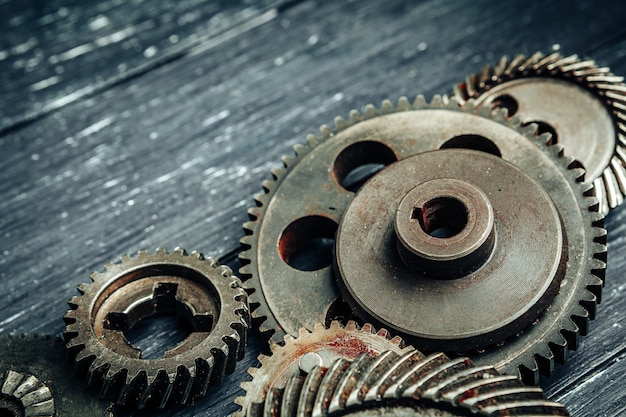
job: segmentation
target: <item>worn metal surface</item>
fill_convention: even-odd
[[[75,287],[106,262],[142,248],[169,247],[196,248],[223,260],[235,269],[240,266],[233,258],[252,197],[282,155],[337,114],[347,116],[349,109],[390,97],[438,94],[503,55],[557,50],[591,57],[620,76],[626,73],[625,3],[557,0],[553,2],[424,0],[416,3],[403,0],[344,2],[293,1],[254,25],[247,24],[258,15],[243,2],[188,1],[34,1],[6,0],[1,2],[4,36],[0,36],[2,87],[0,114],[21,119],[40,102],[46,107],[29,123],[7,123],[0,136],[0,326],[0,332],[61,334],[67,298],[75,293]],[[626,266],[626,210],[622,205],[608,215],[609,260],[602,304],[578,350],[570,353],[566,366],[555,366],[555,378],[541,381],[550,398],[565,402],[574,416],[617,416],[626,406],[620,383],[626,371],[624,328],[621,320],[626,302],[623,270]],[[253,335],[246,357],[212,394],[185,408],[158,412],[165,416],[225,416],[238,408],[231,400],[242,393],[238,386],[254,363],[263,343]],[[51,64],[48,59],[81,45],[86,37],[100,38],[128,28],[134,33],[107,49],[96,48],[61,64]],[[167,348],[176,341],[167,322],[159,323],[144,335],[149,347]],[[44,41],[28,52],[41,57],[36,66],[27,66],[19,46],[33,37]],[[143,51],[155,45],[158,59],[177,35],[179,51],[166,60],[147,58]],[[150,29],[141,23],[153,12],[164,20]],[[104,22],[107,17],[111,25],[92,33],[87,22]],[[33,92],[59,71],[60,82]],[[196,14],[195,10],[215,9],[216,5],[226,7],[214,15]],[[71,94],[85,86],[90,87],[90,95]],[[115,83],[96,83],[113,73]],[[226,37],[213,27],[232,28]],[[195,40],[197,48],[189,48],[186,39]],[[61,98],[54,109],[44,105]],[[137,73],[135,63],[147,64]],[[231,14],[245,9],[251,15]]]
[[[244,397],[240,397],[235,400],[243,409],[234,415],[251,417],[264,415],[264,403],[268,400],[267,396],[270,389],[275,388],[284,388],[290,378],[307,372],[316,367],[323,366],[327,367],[336,360],[351,361],[363,353],[367,353],[376,357],[384,352],[392,352],[397,357],[408,352],[415,352],[414,348],[405,346],[404,341],[398,337],[391,338],[389,332],[384,329],[376,330],[372,325],[368,324],[358,327],[355,322],[350,321],[344,326],[335,321],[327,328],[320,323],[310,327],[312,331],[302,328],[296,338],[286,335],[284,346],[271,344],[271,356],[259,355],[260,368],[249,368],[252,379],[241,384],[246,393]],[[423,358],[420,352],[415,353]]]
[[[555,296],[565,275],[569,275],[569,288],[578,280],[585,282],[584,271],[567,270],[568,245],[557,207],[577,202],[566,200],[553,203],[548,194],[519,168],[496,156],[466,149],[446,149],[405,158],[377,174],[361,188],[343,214],[336,240],[336,269],[340,286],[346,299],[359,310],[362,320],[372,320],[401,334],[418,349],[433,351],[464,352],[474,349],[484,349],[521,332],[540,316]],[[449,232],[459,218],[454,209],[456,203],[468,213],[463,227],[451,236],[439,237],[425,231],[418,222],[414,215],[422,216],[425,205],[432,202],[439,205],[426,214],[434,225]],[[505,360],[494,356],[481,361],[515,374],[518,359],[509,351]]]
[[[465,82],[454,86],[454,94],[461,102],[474,97],[478,104],[493,108],[506,108],[509,116],[518,116],[523,124],[538,123],[541,129],[553,135],[552,142],[563,144],[567,154],[573,156],[581,162],[586,170],[586,181],[594,183],[601,206],[601,210],[605,213],[621,204],[626,193],[626,133],[624,124],[626,104],[626,86],[623,82],[623,77],[612,74],[608,68],[597,66],[593,60],[580,58],[575,55],[565,57],[556,52],[547,56],[538,52],[531,56],[517,55],[511,59],[503,58],[494,66],[487,66],[478,74],[469,74]]]
[[[65,345],[60,338],[47,336],[23,335],[12,336],[4,335],[0,337],[2,351],[0,358],[0,415],[8,417],[48,416],[61,417],[91,416],[98,417],[112,417],[112,403],[99,400],[96,394],[86,390],[86,387],[75,378],[71,364],[67,361]]]
[[[206,259],[198,251],[188,255],[180,248],[169,254],[165,249],[157,249],[155,253],[139,252],[136,258],[124,257],[119,264],[107,263],[105,272],[91,274],[93,283],[79,285],[80,296],[72,297],[69,302],[71,309],[64,317],[67,324],[64,335],[69,353],[80,373],[86,373],[88,384],[99,391],[101,397],[112,401],[124,408],[156,408],[189,403],[206,393],[209,386],[219,384],[224,375],[234,372],[236,361],[243,358],[249,321],[247,298],[239,280],[227,266],[221,266],[213,259]],[[143,359],[141,350],[130,344],[125,335],[135,324],[154,315],[171,315],[181,317],[191,329],[191,333],[178,345],[165,352],[163,358]]]
[[[365,352],[353,360],[338,359],[328,365],[319,365],[302,375],[293,375],[284,387],[278,386],[270,388],[263,410],[267,415],[287,417],[294,416],[345,416],[362,417],[373,416],[406,417],[414,416],[429,417],[456,417],[472,415],[487,416],[569,416],[563,405],[546,399],[541,389],[536,387],[526,387],[515,377],[501,375],[491,367],[475,367],[468,358],[450,359],[440,353],[424,356],[418,350],[401,355],[394,352],[384,352],[376,358]]]
[[[514,373],[519,366],[525,382],[537,382],[540,374],[550,375],[555,360],[564,362],[568,350],[577,348],[579,334],[586,334],[587,321],[594,316],[604,274],[605,232],[598,222],[604,217],[597,212],[597,200],[586,195],[590,186],[580,183],[581,172],[570,158],[560,157],[560,145],[546,146],[547,134],[537,137],[533,126],[521,130],[517,120],[505,120],[502,113],[491,116],[488,108],[474,108],[471,102],[461,109],[454,101],[446,104],[437,96],[430,105],[420,96],[412,105],[402,97],[396,107],[385,101],[379,111],[370,106],[363,115],[353,111],[349,121],[336,120],[336,128],[323,127],[321,137],[309,137],[309,147],[296,147],[297,157],[285,159],[285,170],[275,171],[276,180],[264,184],[267,193],[257,196],[258,206],[250,210],[253,220],[245,225],[250,234],[241,240],[247,250],[240,255],[246,265],[241,270],[244,286],[255,289],[250,297],[252,305],[259,305],[252,315],[263,321],[260,329],[276,331],[272,336],[276,341],[285,333],[294,334],[298,328],[328,319],[339,296],[337,284],[351,286],[332,272],[333,246],[326,246],[328,252],[324,258],[301,243],[327,238],[329,232],[334,232],[359,191],[346,189],[341,175],[367,163],[375,162],[381,165],[432,150],[453,147],[488,149],[515,165],[547,191],[557,208],[568,244],[568,263],[561,286],[561,296],[556,298],[538,325],[527,329],[522,336],[507,340],[504,346],[492,346],[488,354],[474,356],[476,361],[489,361],[498,368]],[[366,240],[348,238],[348,250],[335,243],[339,258],[348,259],[347,250],[355,257],[366,255],[349,268],[360,271],[368,266],[394,265],[393,253],[374,250],[365,243],[373,239],[369,235]],[[363,218],[363,227],[373,234],[385,233],[393,228],[392,224],[380,225],[379,213],[395,213],[396,207],[389,208],[386,204],[395,202],[370,196],[362,206],[356,205],[348,217]],[[561,265],[561,246],[552,246],[552,258],[543,258],[541,251],[514,268],[522,275],[530,262],[554,275]],[[408,333],[404,327],[362,306],[381,294],[372,288],[358,293],[356,307],[360,307],[364,320],[380,318],[380,323]],[[292,251],[317,259],[328,259],[327,264],[318,265],[313,272],[292,264],[286,254]],[[389,289],[382,300],[393,302],[393,292],[406,289],[382,286]],[[561,228],[554,222],[548,239],[558,238]],[[526,246],[534,246],[532,234],[518,231],[521,237],[526,236]],[[464,159],[459,166],[471,166],[473,161]],[[404,184],[407,191],[418,183]],[[547,210],[553,211],[552,205],[543,203]],[[521,245],[517,254],[527,254]],[[527,187],[519,189],[523,199]],[[533,185],[534,194],[543,192]],[[491,338],[491,344],[504,341]],[[291,285],[296,285],[299,291],[292,291]],[[346,295],[356,298],[349,289]]]

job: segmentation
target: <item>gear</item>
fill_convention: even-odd
[[[266,400],[266,395],[269,387],[284,387],[286,382],[293,376],[298,375],[302,372],[307,372],[315,366],[327,366],[337,359],[344,361],[350,361],[365,352],[375,357],[386,351],[395,355],[407,355],[423,358],[421,354],[410,347],[406,347],[402,339],[398,337],[392,338],[387,330],[383,329],[376,331],[372,325],[364,324],[360,329],[354,321],[349,321],[344,328],[337,321],[333,321],[327,329],[320,322],[315,325],[312,332],[301,328],[297,338],[286,335],[283,346],[276,344],[270,344],[272,355],[266,356],[262,354],[259,356],[260,368],[251,368],[247,371],[253,376],[252,381],[242,382],[241,386],[246,392],[246,396],[236,398],[235,402],[241,406],[242,410],[233,416],[257,416]],[[386,362],[392,356],[387,355],[379,357],[380,361]]]
[[[68,351],[80,373],[87,373],[89,385],[99,389],[101,397],[110,399],[122,407],[148,408],[190,403],[194,398],[205,394],[209,385],[219,383],[224,375],[233,372],[236,361],[243,357],[249,317],[246,294],[240,287],[240,282],[227,266],[221,266],[212,258],[205,259],[202,254],[195,252],[188,256],[181,248],[171,253],[159,248],[154,255],[141,251],[136,258],[122,257],[120,264],[107,263],[105,273],[94,272],[91,276],[93,283],[79,285],[78,290],[82,295],[69,299],[70,309],[65,316],[66,328],[64,334]],[[182,343],[166,352],[162,359],[141,359],[141,350],[132,347],[123,334],[143,318],[159,315],[178,315],[191,325],[193,331]]]
[[[112,403],[98,400],[97,396],[85,391],[82,385],[76,383],[71,371],[71,366],[67,362],[65,345],[61,339],[48,336],[25,335],[11,336],[0,336],[0,415],[14,417],[39,416],[61,417],[78,416],[113,417]]]
[[[615,76],[606,68],[598,67],[593,60],[582,60],[575,55],[564,57],[557,53],[546,56],[539,52],[531,56],[519,55],[510,60],[504,56],[495,67],[487,66],[478,74],[470,74],[464,83],[454,86],[454,94],[461,104],[471,98],[476,99],[478,105],[507,108],[509,115],[520,117],[523,123],[538,123],[540,128],[552,133],[554,142],[561,143],[569,153],[579,160],[585,167],[588,182],[593,182],[601,205],[601,211],[605,213],[622,203],[626,194],[626,108],[626,87],[621,76]]]
[[[395,352],[385,352],[380,356],[393,357],[392,361],[375,361],[371,355],[364,353],[351,362],[339,359],[327,367],[317,366],[305,375],[293,375],[284,387],[270,387],[264,408],[255,415],[318,417],[325,416],[392,416],[396,417],[423,416],[458,417],[470,415],[493,416],[569,416],[568,412],[562,404],[546,400],[540,387],[525,387],[517,377],[500,375],[491,367],[475,367],[468,358],[449,359],[441,352],[417,359],[411,353],[399,358]]]
[[[586,334],[588,320],[594,317],[596,304],[600,297],[606,257],[606,232],[603,228],[597,200],[591,196],[591,186],[582,182],[583,171],[572,157],[563,157],[562,145],[546,146],[550,134],[537,135],[535,124],[522,128],[516,118],[506,118],[505,111],[491,112],[487,107],[475,107],[471,100],[464,105],[436,96],[429,105],[421,96],[412,104],[402,97],[396,106],[385,100],[380,111],[369,105],[363,115],[353,111],[349,121],[338,118],[333,129],[323,125],[321,137],[309,136],[309,147],[295,146],[296,157],[284,157],[284,168],[273,171],[274,179],[263,183],[265,193],[256,196],[257,206],[249,210],[251,221],[245,224],[246,236],[242,238],[243,252],[239,255],[244,266],[240,271],[260,330],[277,342],[286,334],[296,335],[299,328],[334,319],[335,307],[342,300],[337,280],[345,287],[344,277],[333,273],[334,254],[342,250],[334,240],[339,223],[359,191],[364,178],[354,179],[355,172],[373,164],[380,168],[427,151],[454,148],[467,148],[493,154],[510,163],[546,191],[551,202],[540,192],[530,197],[543,201],[542,206],[558,212],[559,223],[553,213],[542,213],[542,218],[551,218],[553,226],[562,230],[562,247],[566,249],[567,261],[554,263],[564,269],[554,281],[544,282],[538,295],[545,298],[538,304],[533,299],[534,319],[526,315],[511,330],[517,334],[501,340],[495,339],[479,352],[467,352],[477,364],[494,364],[500,372],[520,373],[527,383],[537,382],[539,373],[550,375],[555,362],[565,362],[568,351],[577,347],[579,335]],[[365,321],[377,321],[375,317],[364,313],[366,300],[360,305],[349,299]],[[493,310],[508,302],[506,293],[484,308]],[[527,266],[521,261],[511,275],[524,275]],[[385,261],[403,267],[399,255],[393,255]],[[355,241],[361,253],[369,249],[367,241]],[[300,261],[306,256],[319,263],[312,267]],[[396,298],[386,300],[390,311],[396,309]],[[380,302],[380,294],[369,293],[368,299]],[[373,205],[363,209],[375,215],[379,209]],[[371,258],[362,259],[364,267],[370,266]],[[553,260],[559,256],[552,245]],[[320,248],[327,249],[323,257],[319,255]],[[514,192],[525,193],[523,189],[515,187]],[[385,328],[390,322],[377,322]],[[552,298],[556,287],[559,293]]]

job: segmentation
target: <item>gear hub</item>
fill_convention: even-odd
[[[65,315],[66,327],[64,335],[70,355],[74,360],[79,372],[87,373],[89,384],[98,388],[102,397],[110,399],[122,407],[163,407],[175,404],[185,404],[205,393],[209,385],[219,383],[223,375],[233,372],[236,361],[243,357],[248,319],[247,297],[238,280],[228,268],[195,252],[188,256],[181,248],[171,253],[158,248],[154,255],[139,251],[137,258],[123,257],[120,264],[106,264],[106,272],[92,274],[93,283],[78,286],[81,296],[71,298],[69,304],[72,309]],[[193,330],[183,342],[168,351],[160,359],[142,359],[142,352],[127,341],[125,333],[141,320],[154,315],[174,315],[186,320]]]

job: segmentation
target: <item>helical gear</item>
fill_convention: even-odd
[[[212,258],[205,259],[202,254],[194,252],[189,255],[181,248],[169,253],[163,249],[157,249],[153,255],[141,250],[134,259],[125,255],[118,264],[108,263],[105,272],[96,272],[91,275],[93,283],[80,285],[78,289],[81,295],[69,299],[70,309],[65,316],[66,328],[64,334],[68,350],[80,374],[86,374],[88,384],[98,389],[101,397],[112,400],[121,407],[134,408],[163,407],[176,404],[187,404],[197,397],[205,394],[210,385],[219,383],[224,375],[233,372],[236,361],[243,357],[249,319],[246,293],[240,288],[240,282],[227,266],[221,266]],[[194,330],[182,343],[166,352],[162,359],[141,359],[141,351],[131,346],[122,333],[140,320],[155,314],[175,314],[188,321]]]
[[[283,387],[270,387],[263,411],[277,417],[368,416],[380,415],[398,417],[422,415],[448,417],[471,415],[486,416],[569,416],[568,412],[562,404],[547,400],[540,388],[524,386],[520,380],[513,376],[500,375],[493,367],[475,367],[468,358],[451,359],[440,353],[424,356],[414,351],[401,356],[393,352],[386,352],[380,355],[392,359],[388,361],[376,361],[369,353],[364,353],[351,362],[339,358],[327,367],[317,366],[305,375],[293,375]]]
[[[260,368],[248,368],[249,374],[253,377],[251,381],[242,382],[241,386],[246,392],[245,396],[236,398],[235,402],[243,408],[233,416],[250,417],[259,416],[265,402],[268,389],[272,387],[282,387],[293,376],[298,375],[302,372],[307,372],[313,367],[320,365],[330,365],[335,359],[352,360],[363,353],[367,353],[376,358],[383,352],[392,352],[397,355],[401,355],[416,351],[411,347],[407,347],[402,339],[396,336],[392,338],[388,331],[384,329],[377,330],[370,324],[365,324],[361,327],[351,320],[344,326],[334,320],[328,328],[319,323],[314,326],[312,331],[302,328],[297,338],[287,335],[283,345],[271,343],[271,356],[259,355]],[[386,362],[392,357],[388,354],[378,359]]]
[[[622,204],[626,191],[626,86],[623,82],[623,77],[612,74],[608,68],[597,66],[592,59],[582,59],[575,55],[563,56],[557,52],[547,55],[538,52],[530,56],[517,55],[511,59],[504,57],[494,66],[485,66],[480,73],[467,75],[465,82],[454,85],[454,95],[461,104],[470,99],[475,99],[479,105],[508,108],[509,114],[520,117],[522,123],[536,122],[554,134],[559,133],[556,140],[564,146],[566,154],[573,156],[582,162],[587,172],[587,181],[592,182],[603,213]]]
[[[465,352],[479,365],[492,364],[503,373],[520,373],[526,383],[537,383],[539,374],[550,375],[555,362],[564,363],[569,351],[576,349],[580,335],[586,334],[588,320],[594,317],[604,278],[606,255],[606,234],[597,199],[592,196],[592,186],[584,183],[584,172],[578,162],[564,154],[560,144],[550,146],[550,133],[537,134],[537,125],[521,127],[519,119],[507,117],[505,111],[492,112],[489,108],[475,106],[472,100],[461,106],[453,99],[436,96],[430,104],[420,96],[412,103],[402,97],[396,106],[385,100],[380,109],[368,105],[363,113],[352,111],[348,122],[337,117],[334,128],[323,125],[320,136],[308,136],[308,146],[296,145],[295,156],[283,157],[284,167],[272,171],[273,178],[263,183],[264,192],[255,196],[256,205],[249,210],[250,221],[243,226],[247,234],[241,239],[243,250],[239,256],[244,266],[239,269],[253,309],[252,314],[262,332],[277,342],[286,334],[297,335],[297,329],[333,319],[333,306],[342,299],[336,280],[343,279],[333,272],[334,254],[329,250],[330,261],[312,270],[290,266],[291,258],[300,243],[313,237],[319,240],[332,240],[344,213],[358,189],[349,189],[341,182],[355,165],[373,163],[385,165],[428,151],[451,148],[469,148],[491,153],[516,166],[546,190],[559,213],[570,253],[560,290],[543,313],[515,335],[478,350]],[[387,327],[361,310],[362,319]],[[393,328],[405,337],[402,329]],[[492,310],[497,304],[484,307]]]

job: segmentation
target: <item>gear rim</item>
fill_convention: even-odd
[[[586,335],[589,320],[595,317],[595,305],[599,303],[606,261],[606,232],[603,228],[603,214],[597,213],[598,203],[593,194],[591,185],[583,183],[583,171],[573,158],[564,156],[561,145],[547,146],[549,135],[537,135],[535,125],[521,127],[517,118],[507,118],[504,111],[492,112],[482,107],[476,107],[471,100],[462,106],[444,96],[435,96],[430,104],[420,95],[413,103],[402,96],[395,107],[389,100],[384,100],[380,109],[368,104],[363,113],[352,111],[348,121],[339,117],[335,119],[335,127],[322,126],[320,136],[308,135],[308,146],[294,145],[295,156],[283,156],[283,167],[272,169],[272,179],[263,182],[263,192],[255,196],[256,205],[249,210],[250,221],[244,224],[245,235],[241,240],[242,245],[240,274],[244,280],[244,287],[250,295],[253,316],[262,333],[276,341],[288,332],[277,319],[268,305],[259,280],[258,257],[257,251],[260,229],[269,207],[276,195],[281,194],[284,181],[309,154],[328,142],[337,141],[336,137],[355,126],[362,130],[371,127],[381,117],[422,110],[442,110],[472,115],[482,119],[488,119],[496,124],[513,130],[529,139],[533,149],[540,148],[538,155],[551,160],[565,175],[565,181],[578,200],[575,207],[570,207],[578,217],[589,211],[588,218],[583,225],[588,256],[580,263],[580,272],[586,277],[567,298],[570,302],[560,306],[556,316],[553,307],[546,315],[552,324],[545,324],[546,329],[537,343],[532,349],[525,347],[516,366],[504,371],[521,373],[526,383],[536,383],[540,374],[550,375],[555,362],[564,363],[569,351],[576,349],[580,335]],[[507,345],[515,351],[508,339],[492,346],[491,353],[510,359],[502,350],[502,345]],[[478,351],[476,355],[483,355],[484,351]],[[389,133],[380,128],[377,132]]]
[[[503,56],[495,66],[485,66],[480,73],[468,75],[463,83],[456,84],[453,88],[453,94],[459,103],[463,104],[470,99],[478,100],[490,94],[490,90],[504,86],[508,83],[535,77],[541,79],[561,81],[580,88],[594,97],[606,111],[613,124],[612,151],[595,177],[588,180],[593,182],[596,195],[600,203],[600,209],[605,215],[612,209],[622,204],[626,193],[626,86],[623,82],[623,77],[612,74],[608,68],[597,66],[594,60],[580,58],[576,55],[563,56],[557,52],[547,55],[538,52],[529,56],[520,54],[511,59]],[[566,152],[577,151],[572,147],[566,146]]]
[[[243,357],[249,319],[247,297],[239,280],[227,266],[221,266],[214,258],[206,258],[199,252],[188,253],[179,247],[171,253],[158,247],[154,254],[139,250],[136,257],[124,256],[119,263],[106,263],[104,272],[95,272],[91,275],[92,283],[79,285],[78,289],[81,295],[73,297],[67,302],[71,308],[64,317],[66,324],[64,336],[68,353],[80,375],[86,375],[88,385],[99,390],[100,397],[110,399],[117,405],[124,408],[162,408],[178,404],[187,404],[206,393],[210,386],[220,383],[223,376],[233,372],[235,363]],[[133,275],[146,272],[148,277],[155,275],[153,271],[169,267],[192,271],[194,275],[192,279],[201,280],[214,291],[213,295],[220,312],[208,333],[197,333],[202,337],[194,339],[194,332],[180,345],[192,344],[185,349],[160,359],[144,359],[130,356],[110,348],[96,337],[92,320],[94,310],[98,307],[96,301],[103,291],[128,277],[133,284]]]

